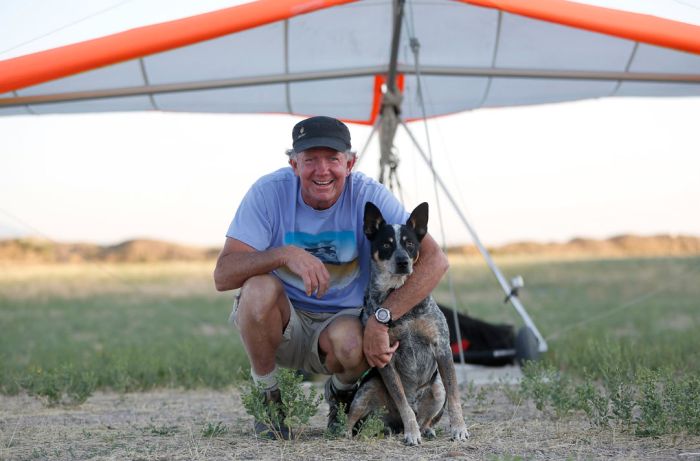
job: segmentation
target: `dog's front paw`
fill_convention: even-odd
[[[451,432],[451,438],[452,440],[461,441],[465,441],[469,438],[469,434],[465,424],[460,425],[462,426],[452,427]]]
[[[436,438],[436,434],[433,428],[429,427],[423,429],[422,433],[423,437],[424,437],[429,440]]]
[[[410,446],[414,446],[422,443],[422,441],[419,426],[415,423],[410,425],[410,428],[405,428],[404,433],[404,443]]]

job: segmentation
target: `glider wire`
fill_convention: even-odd
[[[60,31],[73,26],[87,20],[111,10],[115,9],[134,0],[124,0],[105,9],[100,10],[89,15],[64,25],[23,42],[4,50],[0,50],[0,54],[3,54],[39,40]]]
[[[644,301],[651,299],[659,294],[667,291],[671,288],[673,283],[678,281],[675,279],[666,282],[654,289],[640,295],[631,300],[605,312],[587,318],[564,327],[553,333],[547,337],[547,341],[556,341],[562,334],[583,326],[605,319],[612,316],[621,311],[637,306]],[[696,272],[700,269],[700,263],[691,266],[685,271],[684,275]]]
[[[379,127],[380,121],[379,117],[377,120],[373,126],[373,127],[367,138],[363,147],[357,155],[356,160],[354,167],[356,170],[359,166],[359,165],[366,155],[366,152],[372,139],[376,133]]]
[[[681,0],[671,0],[674,2],[678,4],[680,4],[693,9],[700,10],[700,5],[694,4],[687,1]]]
[[[134,285],[125,278],[122,277],[106,268],[106,266],[96,261],[94,265],[98,270],[119,283],[135,294],[142,295],[149,295],[146,291]],[[0,209],[0,213],[3,214],[27,229],[31,231],[34,236],[40,237],[55,245],[59,245],[60,243],[43,232],[17,216],[1,208]],[[158,303],[161,305],[171,307],[175,307],[174,304],[164,297],[159,297]]]
[[[0,213],[4,214],[5,216],[18,223],[22,226],[29,230],[36,235],[46,239],[50,241],[52,240],[42,232],[32,226],[23,220],[11,213],[1,208],[0,209]]]
[[[408,34],[410,47],[413,54],[416,79],[417,100],[420,108],[423,122],[430,168],[432,172],[434,193],[440,226],[442,248],[445,253],[447,248],[445,229],[445,225],[440,204],[437,180],[437,174],[433,162],[433,156],[424,97],[423,96],[419,57],[420,43],[415,34],[415,26],[413,23],[414,16],[411,2],[407,2],[409,6],[410,14],[410,21],[405,14],[406,27]],[[462,335],[459,327],[458,310],[459,305],[457,299],[452,276],[448,269],[447,273],[448,289],[451,297],[454,329],[458,346],[460,361],[462,365],[466,365],[462,341]]]

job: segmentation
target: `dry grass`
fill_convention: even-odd
[[[162,389],[139,393],[96,392],[80,405],[49,407],[38,397],[0,395],[0,460],[41,459],[355,459],[665,459],[700,460],[700,437],[683,434],[641,438],[615,428],[593,428],[584,414],[575,414],[557,420],[535,409],[532,403],[514,404],[499,390],[488,390],[481,398],[463,402],[472,438],[465,444],[452,443],[443,432],[418,448],[404,447],[399,438],[366,441],[325,439],[325,403],[303,439],[293,443],[256,440],[252,433],[252,422],[242,406],[238,391],[230,388],[222,391]],[[126,339],[141,347],[140,339],[153,338],[151,354],[160,357],[183,341],[183,324],[209,345],[220,342],[230,356],[224,340],[230,338],[225,322],[231,295],[215,293],[211,280],[212,261],[191,263],[46,265],[0,268],[0,308],[4,304],[3,320],[17,322],[16,317],[34,311],[45,314],[46,330],[37,329],[25,343],[9,339],[26,325],[20,322],[4,334],[8,344],[5,353],[29,354],[59,326],[64,326],[61,343],[91,344],[98,326],[128,320],[125,326],[108,330],[108,338]],[[635,348],[635,356],[656,357],[672,366],[671,358],[691,363],[690,347],[675,349],[670,347],[693,335],[677,333],[692,330],[697,324],[697,287],[698,259],[544,263],[539,257],[507,260],[504,267],[509,274],[524,274],[528,284],[523,299],[545,334],[632,300],[643,299],[638,308],[574,331],[576,339],[569,341],[567,333],[550,346],[571,369],[583,355],[570,347],[596,337],[598,330],[619,331],[622,336],[644,333],[648,339],[643,344],[658,347],[650,352]],[[481,317],[491,321],[496,312],[510,313],[480,260],[464,264],[453,261],[454,272],[464,304]],[[221,422],[228,430],[225,434],[206,438],[201,430]],[[666,324],[673,335],[652,336],[645,323],[651,318],[655,329]],[[196,362],[213,355],[209,349],[203,349]],[[660,288],[658,296],[647,299],[640,296]],[[122,303],[123,298],[141,300],[143,304]],[[92,306],[89,299],[101,295],[100,304]],[[133,355],[124,355],[127,364],[138,358]],[[660,343],[665,337],[671,344],[665,350]],[[117,348],[103,338],[106,350]],[[148,349],[141,349],[138,356],[147,356]],[[145,333],[139,326],[154,325]],[[443,286],[437,293],[446,298]],[[172,326],[163,319],[174,319]]]
[[[405,447],[398,436],[366,441],[325,438],[324,433],[326,407],[324,403],[312,421],[311,428],[300,440],[289,442],[259,440],[253,435],[251,417],[244,413],[238,390],[214,391],[205,390],[191,391],[167,390],[132,394],[97,393],[80,406],[48,408],[36,399],[25,396],[0,397],[0,460],[35,459],[141,459],[145,460],[254,459],[354,459],[620,459],[698,459],[700,438],[681,435],[642,440],[614,431],[601,431],[592,427],[581,418],[553,421],[528,404],[514,405],[498,390],[489,387],[486,403],[465,402],[464,407],[471,437],[467,443],[451,442],[446,435],[446,421],[441,421],[437,439],[424,442],[420,447]],[[229,430],[215,437],[204,437],[203,429],[219,422]]]

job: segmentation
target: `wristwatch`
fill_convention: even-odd
[[[392,322],[392,318],[391,313],[387,308],[379,307],[375,312],[374,316],[377,321],[382,324],[389,326],[391,326]]]

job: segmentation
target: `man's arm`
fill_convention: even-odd
[[[397,319],[410,310],[417,304],[431,294],[449,268],[449,261],[435,240],[428,233],[421,243],[420,256],[418,261],[414,267],[414,271],[403,286],[391,293],[382,305],[391,311],[393,319]]]
[[[217,291],[225,291],[240,288],[246,280],[253,276],[267,274],[280,267],[285,266],[302,278],[308,296],[315,292],[318,298],[322,297],[327,291],[330,278],[328,271],[319,259],[302,249],[291,245],[269,249],[264,251],[258,251],[246,244],[236,239],[228,237],[217,261],[213,276]]]
[[[414,271],[403,286],[392,292],[382,305],[391,311],[392,319],[396,320],[406,313],[429,295],[438,284],[449,267],[449,263],[446,256],[432,237],[428,234],[424,238],[421,244],[420,258],[414,267]],[[365,355],[370,366],[384,367],[390,360],[397,345],[389,345],[388,328],[384,325],[378,323],[374,317],[370,316],[365,329],[363,342]]]

